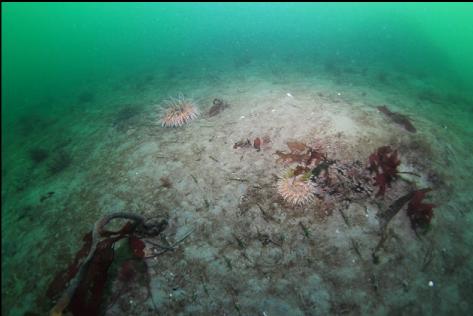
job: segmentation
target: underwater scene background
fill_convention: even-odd
[[[473,309],[472,207],[473,163],[473,4],[467,3],[2,3],[2,315],[157,315],[468,315]],[[105,225],[118,233],[105,232]]]

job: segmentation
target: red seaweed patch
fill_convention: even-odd
[[[396,177],[397,173],[398,173],[397,168],[400,164],[397,150],[392,150],[390,146],[382,146],[377,149],[375,153],[371,154],[369,157],[369,167],[370,171],[375,173],[375,185],[379,186],[379,190],[376,196],[384,195],[387,186],[389,186]]]
[[[261,147],[261,141],[259,137],[255,138],[253,145],[256,150],[257,148],[257,151],[260,151]]]
[[[410,219],[412,228],[416,230],[420,229],[424,231],[428,230],[428,228],[433,217],[433,209],[436,205],[428,203],[423,203],[422,201],[426,196],[427,193],[431,191],[431,189],[423,189],[415,191],[413,196],[408,205],[407,214]]]

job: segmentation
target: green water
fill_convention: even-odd
[[[30,161],[27,151],[36,146],[44,147],[54,151],[58,143],[75,141],[74,136],[83,133],[75,151],[80,152],[93,151],[98,145],[87,143],[89,125],[77,122],[95,111],[112,111],[114,94],[120,96],[124,103],[145,106],[181,92],[182,87],[195,87],[195,91],[213,84],[206,76],[221,74],[255,77],[262,81],[270,80],[272,76],[310,78],[327,75],[337,77],[339,87],[375,87],[379,93],[396,91],[412,97],[412,102],[396,104],[398,109],[421,115],[432,122],[432,126],[448,128],[452,134],[444,139],[456,139],[464,155],[457,158],[457,163],[472,164],[467,156],[471,149],[473,98],[473,5],[469,3],[359,3],[332,4],[324,3],[232,3],[183,3],[179,4],[151,3],[114,3],[106,4],[84,3],[2,3],[2,210],[2,217],[10,218],[9,224],[2,224],[2,275],[22,279],[7,262],[19,252],[26,253],[37,237],[23,235],[28,226],[15,227],[16,205],[21,201],[32,201],[41,188],[57,181]],[[37,288],[21,303],[20,295],[25,295],[24,285],[14,288],[2,279],[2,295],[7,303],[2,305],[2,315],[21,315],[28,310],[44,311],[48,303],[38,301],[33,292],[42,291],[49,280],[44,274],[57,272],[57,266],[44,271],[40,269],[29,282],[37,281]],[[50,226],[35,222],[39,236],[52,236]],[[81,177],[81,169],[76,169],[63,180],[69,185]],[[16,228],[24,239],[12,240],[3,237],[16,235]],[[139,87],[131,92],[123,92],[133,85]],[[42,221],[48,221],[48,212],[44,210]],[[97,120],[96,127],[106,124]],[[44,250],[44,263],[49,261]]]
[[[40,98],[46,93],[70,93],[84,81],[99,81],[110,77],[133,73],[152,67],[164,67],[168,65],[182,65],[189,72],[200,71],[202,66],[219,69],[228,67],[229,60],[241,54],[247,54],[263,63],[269,62],[268,57],[282,58],[285,54],[306,61],[308,66],[327,56],[336,56],[340,63],[357,63],[368,67],[376,62],[390,68],[400,68],[407,72],[424,72],[471,94],[473,78],[473,26],[471,22],[471,4],[312,4],[122,4],[26,4],[7,4],[3,5],[2,36],[4,45],[2,51],[4,104],[10,104],[9,109],[17,108],[26,95]]]

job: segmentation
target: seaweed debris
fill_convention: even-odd
[[[418,190],[413,192],[413,196],[408,205],[407,214],[411,222],[412,228],[417,231],[419,229],[423,232],[427,232],[430,226],[430,223],[433,216],[433,209],[436,205],[428,203],[423,203],[422,201],[425,197],[427,193],[431,191],[431,188]]]
[[[229,106],[224,100],[217,98],[216,97],[213,101],[213,105],[210,109],[207,116],[212,117],[220,113],[226,108]]]
[[[139,215],[131,213],[112,213],[105,216],[95,223],[93,230],[84,236],[84,245],[77,253],[73,262],[68,268],[57,275],[48,288],[47,295],[50,299],[57,299],[50,315],[62,315],[67,308],[74,315],[101,315],[102,298],[105,291],[109,274],[108,272],[114,260],[114,244],[124,238],[128,238],[130,248],[134,256],[141,259],[145,258],[143,237],[156,237],[165,230],[168,224],[166,220],[147,219]],[[128,222],[118,231],[109,231],[104,228],[112,219],[126,219],[133,220]]]
[[[287,153],[278,150],[274,153],[279,157],[277,160],[278,163],[301,163],[307,166],[314,166],[318,164],[321,160],[326,160],[327,156],[319,150],[311,147],[301,142],[293,141],[288,141],[287,145],[290,151],[291,152]]]
[[[380,222],[380,233],[381,237],[372,254],[373,263],[379,263],[379,257],[378,253],[381,248],[388,237],[388,233],[387,226],[394,216],[403,208],[406,203],[408,203],[407,214],[411,222],[411,227],[417,232],[420,228],[422,233],[426,233],[429,229],[431,220],[433,216],[433,208],[436,206],[432,204],[421,203],[425,197],[426,193],[430,192],[431,188],[425,188],[427,189],[414,190],[402,196],[393,202],[386,211],[379,214]]]
[[[257,151],[260,151],[261,147],[261,140],[258,136],[257,138],[255,138],[253,145],[256,150],[257,148]]]
[[[241,148],[247,148],[252,147],[251,141],[248,139],[244,140],[241,140],[235,143],[233,146],[234,149]]]
[[[373,173],[375,173],[375,185],[379,186],[379,190],[376,195],[377,196],[384,195],[387,186],[389,186],[396,177],[398,173],[397,167],[401,164],[399,159],[397,150],[393,151],[390,146],[382,146],[377,149],[374,153],[369,156],[369,165],[368,169]]]
[[[171,179],[170,181],[169,177],[161,177],[160,179],[160,183],[162,187],[167,188],[167,189],[172,188],[173,185],[172,184]]]
[[[390,111],[385,105],[381,106],[378,106],[377,109],[384,114],[391,120],[395,123],[402,126],[403,128],[412,133],[416,133],[416,129],[410,121],[408,117],[406,115],[395,112]]]

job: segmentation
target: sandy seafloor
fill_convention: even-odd
[[[76,97],[42,101],[57,104],[48,118],[32,113],[17,124],[19,138],[4,153],[2,208],[2,315],[22,315],[27,311],[44,314],[53,304],[43,295],[53,276],[68,265],[82,244],[81,238],[103,214],[115,211],[128,211],[168,218],[170,224],[164,234],[171,243],[192,230],[191,235],[174,250],[148,261],[150,298],[144,284],[131,284],[107,311],[108,315],[466,315],[473,310],[472,212],[473,158],[472,104],[467,100],[446,95],[434,88],[429,79],[392,71],[381,77],[376,67],[363,71],[355,67],[331,74],[321,66],[311,68],[295,65],[287,69],[266,68],[250,63],[246,67],[231,71],[154,71],[80,88]],[[421,177],[406,176],[395,181],[384,197],[369,197],[346,203],[325,204],[318,199],[302,207],[291,207],[276,193],[276,177],[286,168],[277,161],[276,150],[287,151],[288,140],[322,144],[330,159],[357,160],[367,164],[369,154],[380,146],[389,145],[399,150],[402,163],[400,169],[419,173]],[[389,237],[380,253],[380,262],[374,265],[371,254],[379,239],[379,223],[376,215],[412,187],[433,187],[427,201],[437,204],[431,232],[416,236],[403,209],[389,225]],[[162,100],[180,93],[198,102],[202,115],[183,128],[162,128],[159,123]],[[387,119],[376,107],[382,105],[409,115],[418,133],[410,133]],[[267,136],[272,140],[258,152],[253,148],[232,148],[236,141]],[[51,176],[49,166],[61,151],[71,156],[71,165]],[[206,115],[214,98],[224,99],[231,106],[212,118]],[[27,153],[34,147],[46,148],[51,154],[45,161],[34,164]],[[79,103],[77,98],[84,90],[95,96]],[[161,178],[168,178],[173,186],[164,187]],[[40,201],[49,191],[55,194]]]

